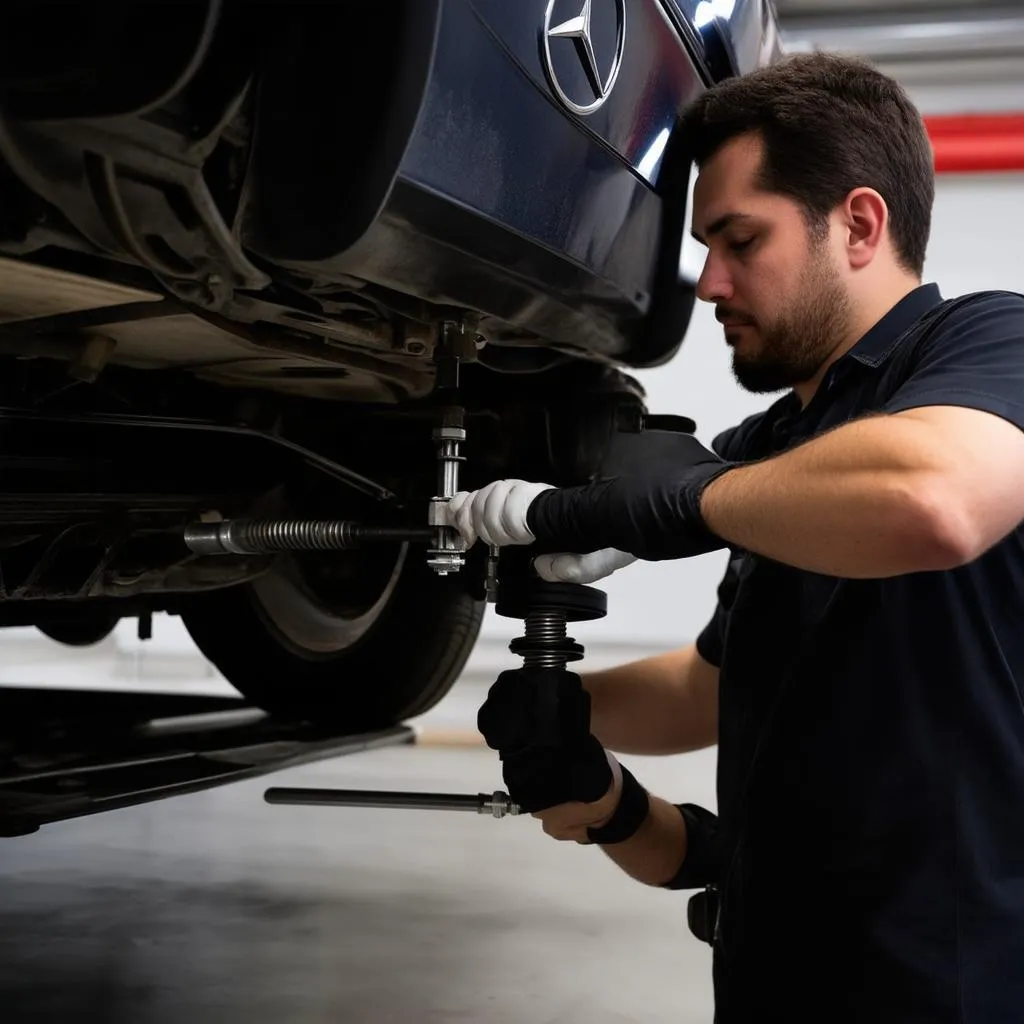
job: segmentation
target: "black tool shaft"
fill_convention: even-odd
[[[274,787],[266,790],[265,801],[272,804],[292,804],[318,806],[341,806],[465,811],[480,813],[486,810],[490,794],[449,794],[305,788]]]

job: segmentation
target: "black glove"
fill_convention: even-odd
[[[638,458],[635,469],[579,487],[550,489],[539,494],[529,506],[525,520],[540,550],[585,553],[611,547],[647,560],[657,560],[688,557],[728,547],[728,543],[709,531],[699,510],[703,491],[716,477],[738,465],[722,459],[691,435],[681,434],[674,440],[671,460],[660,457],[647,464]]]
[[[523,810],[531,813],[572,801],[593,802],[605,795],[614,781],[604,749],[589,730],[590,698],[577,675],[563,670],[525,668],[500,674],[478,714],[478,728],[491,748],[497,750],[502,761],[502,775],[510,796]]]

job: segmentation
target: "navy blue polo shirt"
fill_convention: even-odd
[[[735,550],[720,588],[717,612],[696,643],[702,656],[720,668],[718,823],[720,859],[711,879],[721,890],[720,934],[713,953],[718,1024],[765,1022],[844,1024],[1007,1024],[1024,1021],[1024,529],[1019,528],[973,563],[948,571],[922,572],[884,579],[836,579]],[[806,409],[792,393],[715,440],[720,456],[740,461],[764,458],[857,417],[932,405],[967,406],[995,414],[1024,429],[1024,296],[995,294],[952,312],[914,352],[896,392],[880,400],[878,379],[900,354],[908,330],[942,302],[937,286],[915,289],[836,363]]]

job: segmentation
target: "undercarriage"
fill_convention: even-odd
[[[190,524],[253,516],[346,519],[383,526],[419,528],[428,540],[428,503],[437,489],[437,443],[432,435],[446,398],[396,408],[330,404],[298,399],[290,403],[253,392],[224,393],[186,377],[110,368],[98,382],[81,381],[69,367],[52,360],[7,358],[0,384],[0,466],[4,482],[0,500],[0,618],[19,618],[9,611],[13,602],[143,598],[169,607],[174,595],[236,584],[265,572],[272,558],[256,555],[229,560],[204,558],[185,545],[185,533]],[[528,392],[487,382],[487,405],[474,405],[475,378],[470,367],[459,399],[465,402],[466,456],[457,456],[465,486],[477,486],[498,476],[526,473],[560,483],[586,480],[616,426],[639,419],[641,391],[624,376],[584,368],[569,376],[590,389],[566,402],[563,374]]]
[[[108,366],[92,377],[52,354],[5,357],[0,391],[0,626],[33,625],[63,643],[82,645],[104,638],[123,617],[137,617],[144,636],[156,611],[181,616],[199,647],[233,684],[263,707],[317,720],[343,721],[345,730],[382,727],[433,703],[446,690],[472,647],[487,598],[487,549],[462,552],[453,531],[439,524],[435,508],[454,493],[508,475],[565,484],[583,482],[593,474],[617,431],[638,428],[644,416],[642,391],[627,375],[598,366],[576,365],[524,380],[487,369],[448,342],[438,347],[437,386],[424,400],[396,405],[345,404],[239,389],[230,392],[188,374]],[[404,677],[408,693],[396,698],[394,684],[355,691],[334,684],[356,672],[384,674],[386,658],[396,661],[387,678]],[[252,647],[257,631],[267,646],[261,653]]]
[[[456,679],[479,632],[496,558],[481,545],[464,552],[441,507],[453,494],[506,476],[570,486],[593,478],[617,434],[641,429],[647,410],[631,369],[666,363],[681,345],[695,297],[679,270],[691,162],[673,135],[680,109],[709,82],[692,39],[658,0],[637,0],[627,38],[614,4],[595,20],[602,55],[648,68],[647,76],[624,75],[601,114],[583,120],[558,100],[531,40],[537,11],[481,0],[358,0],[341,4],[212,0],[130,5],[93,0],[72,6],[15,0],[0,48],[0,626],[34,626],[66,645],[94,644],[129,616],[147,636],[154,613],[179,616],[198,648],[229,682],[260,707],[354,731],[390,726],[432,706]]]

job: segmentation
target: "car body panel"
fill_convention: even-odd
[[[622,62],[614,85],[600,109],[581,117],[560,104],[544,71],[542,38],[547,0],[527,0],[514,6],[489,0],[445,0],[417,122],[409,137],[394,185],[376,218],[352,245],[317,260],[290,255],[285,265],[320,278],[347,273],[440,305],[470,307],[484,315],[481,333],[497,344],[558,344],[572,351],[635,363],[645,357],[629,352],[649,310],[659,259],[678,260],[678,242],[667,255],[663,247],[663,201],[658,181],[668,143],[682,109],[706,87],[683,42],[657,0],[637,0],[627,5]],[[572,44],[562,40],[553,55],[566,77],[575,59]],[[597,0],[612,9],[622,0]]]
[[[280,388],[302,392],[301,360],[323,358],[310,369],[310,395],[365,396],[376,374],[382,399],[420,396],[431,388],[433,332],[443,318],[466,318],[491,350],[552,350],[576,358],[647,367],[669,360],[682,342],[694,296],[677,277],[690,166],[678,128],[681,112],[723,68],[693,55],[704,44],[680,0],[394,0],[389,3],[219,5],[192,0],[175,52],[152,82],[145,82],[146,25],[129,20],[122,43],[139,49],[138,65],[102,69],[103,90],[64,96],[58,87],[7,89],[8,111],[0,120],[0,153],[21,185],[59,215],[41,215],[13,245],[0,238],[0,251],[31,261],[41,253],[92,252],[153,275],[156,284],[197,314],[190,344],[187,321],[174,323],[174,343],[161,345],[161,325],[116,328],[125,341],[112,357],[144,364],[147,337],[167,365],[217,365],[219,378],[273,387],[275,344],[282,346]],[[589,10],[603,100],[584,113],[570,107],[590,89],[577,43],[556,32]],[[729,0],[731,16],[713,23],[744,63],[765,12],[761,0]],[[244,341],[261,348],[259,360],[226,357]],[[135,110],[118,101],[118,71],[129,84]],[[103,0],[90,7],[112,15]],[[98,263],[98,277],[115,268]]]
[[[686,45],[659,0],[595,0],[593,7],[594,43],[599,68],[604,75],[614,62],[616,9],[624,11],[622,33],[624,37],[621,64],[605,102],[595,111],[580,116],[560,103],[547,69],[543,39],[546,9],[551,11],[549,22],[554,26],[580,10],[580,0],[526,0],[515,6],[501,0],[471,0],[472,6],[545,99],[556,107],[559,117],[575,120],[580,130],[600,138],[632,168],[637,176],[656,188],[663,150],[683,108],[706,87]],[[571,39],[552,39],[548,48],[557,79],[569,95],[581,102],[593,96]],[[497,106],[498,113],[506,115],[504,105]]]
[[[675,14],[683,30],[697,38],[701,61],[714,81],[729,75],[741,75],[780,58],[782,49],[777,17],[772,0],[664,0],[670,12]]]

